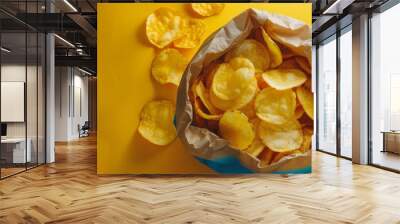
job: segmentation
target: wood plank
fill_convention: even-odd
[[[368,166],[355,165],[348,161],[318,152],[313,153],[313,173],[306,175],[283,176],[275,175],[251,175],[209,176],[182,175],[134,176],[130,175],[100,176],[96,175],[96,140],[94,136],[77,141],[56,145],[56,163],[37,168],[4,180],[0,182],[0,223],[400,223],[400,195],[400,175]]]

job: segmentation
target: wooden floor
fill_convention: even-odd
[[[85,140],[57,146],[57,163],[40,167],[4,180],[0,181],[0,223],[172,223],[374,223],[400,223],[400,175],[371,167],[354,165],[348,161],[320,153],[314,153],[313,174],[284,177],[275,175],[228,176],[224,177],[206,176],[96,176],[96,143],[94,138],[86,138]]]

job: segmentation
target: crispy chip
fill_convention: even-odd
[[[168,48],[161,51],[154,59],[152,63],[152,74],[155,80],[161,84],[171,83],[177,86],[179,85],[182,75],[186,67],[187,63],[186,58],[177,50],[172,48]]]
[[[261,161],[262,163],[267,165],[271,164],[272,160],[277,153],[272,151],[269,149],[265,147],[263,151],[262,151],[258,157]]]
[[[255,105],[256,113],[257,117],[266,122],[273,124],[277,124],[277,125],[286,123],[289,119],[293,117],[295,112],[296,106],[296,95],[293,90],[288,90],[280,91],[273,88],[265,88],[257,94],[255,101]]]
[[[307,128],[303,128],[303,135],[304,137],[303,141],[300,151],[303,152],[309,151],[311,148],[312,139],[313,131],[311,128],[305,127]]]
[[[230,146],[238,149],[243,150],[247,148],[253,141],[255,137],[255,132],[252,125],[244,114],[238,111],[229,111],[225,112],[219,122],[219,130],[222,137],[227,140]]]
[[[310,79],[306,79],[308,80],[304,83],[304,87],[309,90],[313,89],[312,88],[311,80]]]
[[[286,152],[284,153],[275,153],[273,159],[271,160],[271,164],[279,162],[282,158],[290,154],[290,152]]]
[[[294,116],[296,119],[300,119],[303,115],[304,114],[304,110],[302,106],[301,105],[297,105]]]
[[[205,33],[205,24],[199,20],[191,19],[186,19],[184,20],[183,21],[183,33],[182,37],[181,37],[173,42],[175,47],[180,48],[194,48],[200,45],[202,35]]]
[[[210,113],[215,115],[220,114],[221,114],[221,111],[214,107],[209,100],[209,95],[208,91],[201,80],[198,80],[195,84],[194,86],[195,96],[198,96],[203,104]]]
[[[300,70],[296,69],[276,69],[274,70],[270,70],[263,73],[262,76],[268,85],[278,90],[284,90],[293,88],[301,85],[307,80],[307,76]]]
[[[176,130],[173,121],[175,111],[175,107],[173,103],[167,100],[161,100],[159,101],[152,101],[146,104],[143,108],[140,115],[140,120],[138,128],[138,132],[146,139],[150,142],[154,144],[162,146],[167,145],[174,141],[176,137]]]
[[[248,84],[254,79],[254,67],[250,60],[244,58],[238,57],[233,59],[228,63],[224,63],[219,66],[215,72],[211,88],[211,91],[219,98],[223,100],[232,100],[236,98],[241,94],[248,88]]]
[[[253,100],[256,94],[258,89],[257,85],[257,81],[255,77],[249,83],[243,93],[233,100],[223,100],[214,95],[212,90],[211,92],[210,90],[210,100],[213,105],[219,109],[224,111],[231,110],[241,109]]]
[[[303,107],[304,110],[307,115],[312,119],[313,119],[314,109],[314,105],[313,95],[311,91],[303,87],[298,87],[296,90],[296,92],[298,100]]]
[[[297,63],[294,58],[289,59],[285,60],[284,60],[280,66],[279,65],[278,69],[301,69]]]
[[[256,75],[256,77],[259,89],[263,89],[267,87],[268,87],[268,85],[262,77],[262,73],[256,73],[255,77]]]
[[[208,16],[212,16],[220,13],[224,8],[224,3],[191,3],[191,7],[193,11],[197,13],[198,15],[207,17]]]
[[[271,61],[270,66],[271,68],[275,68],[279,66],[282,62],[283,60],[281,51],[279,47],[275,42],[262,27],[261,29],[263,38],[267,46],[271,57]]]
[[[308,74],[311,74],[311,67],[309,63],[305,57],[298,56],[296,57],[295,58],[295,59],[297,63],[303,71],[304,71]]]
[[[259,138],[256,137],[251,144],[246,150],[245,148],[245,152],[249,154],[254,157],[257,157],[263,150],[265,146],[264,145]]]
[[[256,118],[256,114],[254,104],[254,100],[252,100],[252,101],[240,109],[240,111],[246,115],[249,119]]]
[[[289,152],[300,148],[303,142],[303,134],[301,126],[299,122],[295,119],[291,119],[286,123],[282,125],[275,125],[264,122],[261,122],[258,128],[258,135],[262,141],[267,147],[273,151],[278,152]]]
[[[244,57],[250,60],[253,64],[255,68],[256,72],[262,72],[266,70],[270,67],[270,56],[265,46],[259,42],[253,39],[246,39],[241,43],[237,45],[230,51],[225,55],[225,61],[227,62],[236,57]]]
[[[158,9],[148,16],[146,22],[146,34],[149,42],[159,48],[164,48],[182,35],[182,17],[177,14],[174,10],[167,8],[163,7]]]
[[[217,120],[221,119],[222,115],[216,114],[218,115],[207,114],[207,113],[203,111],[201,103],[198,99],[197,96],[194,100],[194,106],[196,114],[203,118],[207,120]]]
[[[277,45],[280,46],[281,51],[283,59],[285,60],[292,59],[295,55],[291,50],[284,46],[280,44]]]

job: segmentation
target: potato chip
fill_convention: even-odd
[[[270,70],[263,73],[262,76],[268,85],[278,90],[284,90],[293,88],[301,85],[307,80],[307,76],[300,70],[296,69],[276,69],[274,70]]]
[[[311,128],[305,127],[307,128],[303,128],[303,135],[304,137],[303,141],[300,151],[303,152],[309,151],[311,148],[312,139],[313,131]]]
[[[297,105],[294,116],[296,119],[300,119],[303,115],[304,114],[304,110],[302,106],[301,105]]]
[[[304,71],[308,74],[311,74],[311,67],[309,63],[305,57],[298,56],[296,57],[295,58],[295,59],[297,63],[303,71]]]
[[[254,74],[254,67],[250,60],[244,58],[238,57],[233,59],[228,63],[224,63],[219,65],[215,72],[211,88],[211,91],[219,98],[223,100],[232,100],[238,97],[248,87],[248,83],[255,79]]]
[[[308,80],[304,83],[304,87],[309,90],[311,91],[312,87],[312,84],[310,79],[306,79]]]
[[[303,132],[300,123],[295,119],[291,119],[284,124],[280,125],[276,125],[270,124],[266,122],[261,122],[258,128],[258,135],[263,143],[271,150],[277,152],[289,152],[300,148],[303,142]]]
[[[261,141],[259,138],[255,137],[253,141],[250,146],[246,149],[245,148],[245,152],[249,154],[254,157],[257,157],[263,150],[265,146]]]
[[[270,87],[264,89],[257,94],[255,101],[255,105],[256,113],[257,117],[266,122],[279,125],[285,123],[294,116],[295,111],[296,107],[296,95],[293,90],[288,90],[280,91]]]
[[[262,77],[262,73],[256,73],[255,77],[256,75],[256,77],[259,89],[263,89],[267,87],[268,87],[268,85]]]
[[[313,93],[309,90],[303,87],[298,87],[296,90],[296,92],[298,100],[303,107],[304,110],[307,115],[312,119],[313,119],[314,110],[314,106]]]
[[[270,56],[265,46],[259,42],[253,39],[246,39],[241,43],[237,45],[230,51],[225,55],[225,61],[227,62],[236,57],[244,57],[250,60],[253,64],[255,68],[256,72],[262,72],[266,70],[270,67]]]
[[[159,48],[164,48],[175,40],[182,36],[182,17],[177,14],[174,10],[164,7],[158,9],[148,16],[146,22],[146,34],[149,42]]]
[[[271,163],[273,158],[277,153],[272,151],[269,149],[265,147],[263,151],[262,151],[258,157],[261,161],[263,164],[267,164],[267,165]]]
[[[177,86],[179,85],[182,75],[186,68],[187,62],[186,58],[177,50],[172,48],[168,48],[161,51],[154,59],[152,63],[152,74],[155,80],[161,84],[171,83]]]
[[[270,68],[275,68],[279,66],[282,62],[283,60],[281,51],[279,47],[275,42],[262,27],[261,29],[263,38],[267,46],[271,57]]]
[[[219,66],[219,64],[215,61],[211,63],[207,66],[207,67],[203,69],[202,73],[204,77],[204,80],[205,86],[207,89],[211,89],[212,83],[214,76],[215,72]]]
[[[183,26],[182,31],[183,29],[183,34],[180,38],[175,40],[173,43],[175,47],[180,48],[194,48],[200,45],[202,35],[205,33],[206,26],[205,25],[202,21],[193,19],[186,19],[184,20],[183,21]]]
[[[280,44],[277,45],[280,47],[283,59],[286,60],[293,58],[295,55],[290,49]]]
[[[194,106],[196,114],[203,118],[207,120],[217,120],[221,119],[222,115],[218,115],[206,114],[208,113],[204,112],[200,103],[202,103],[198,100],[197,96],[194,100]]]
[[[160,100],[158,101],[152,101],[146,104],[143,108],[140,115],[140,120],[138,128],[138,132],[146,139],[150,142],[154,144],[162,146],[167,145],[174,141],[177,135],[175,127],[173,123],[175,108],[174,104],[170,101],[166,100]]]
[[[193,11],[197,13],[198,15],[206,17],[208,16],[212,16],[220,13],[224,8],[224,3],[191,3],[191,7]]]
[[[212,105],[209,99],[209,95],[208,91],[201,80],[198,80],[195,84],[194,86],[195,96],[198,96],[203,104],[210,113],[215,115],[218,114],[222,114],[221,111],[220,111]]]
[[[230,146],[238,149],[243,150],[247,148],[253,141],[255,137],[255,132],[252,125],[244,114],[238,111],[229,111],[225,112],[219,122],[219,131],[222,137],[227,140]]]
[[[210,90],[210,100],[213,105],[219,109],[224,111],[231,110],[241,109],[253,100],[258,90],[256,77],[255,79],[255,77],[247,84],[247,88],[243,91],[243,93],[236,98],[232,100],[223,100],[214,95],[212,90],[211,92]]]
[[[256,118],[256,114],[254,104],[254,100],[252,100],[252,101],[240,109],[240,111],[246,115],[249,119]]]
[[[274,156],[271,161],[271,164],[279,162],[282,158],[290,154],[291,153],[275,153]]]
[[[279,65],[278,69],[301,69],[294,58],[292,58],[290,59],[284,60],[280,66]]]

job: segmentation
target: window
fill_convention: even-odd
[[[349,28],[344,29],[340,37],[340,154],[345,157],[352,158],[352,33],[351,26],[347,27]]]
[[[376,165],[386,167],[391,169],[400,170],[400,110],[400,102],[398,97],[400,94],[400,64],[398,59],[398,55],[400,51],[400,45],[397,43],[400,38],[400,32],[393,28],[398,26],[398,21],[400,21],[400,5],[397,5],[381,13],[373,15],[371,19],[371,42],[371,71],[370,86],[371,90],[370,105],[370,119],[371,123],[370,128],[370,134],[372,143],[370,157],[371,162]]]
[[[336,153],[336,78],[337,74],[336,67],[336,36],[333,36],[324,43],[320,44],[318,50],[318,91],[317,95],[318,99],[318,144],[317,149],[332,153]]]

